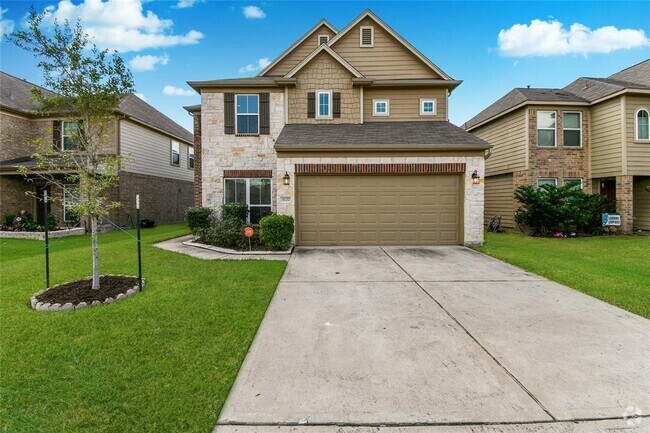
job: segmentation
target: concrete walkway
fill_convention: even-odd
[[[227,254],[206,249],[185,245],[182,243],[192,239],[192,235],[188,235],[154,244],[156,247],[170,251],[188,255],[197,258],[205,260],[215,260],[219,259],[238,260],[252,259],[275,260],[289,260],[291,254],[253,255]]]
[[[627,415],[650,414],[650,321],[463,247],[367,247],[359,248],[296,248],[218,421],[215,432],[334,432],[354,432],[406,430],[452,433],[471,432],[650,432],[650,417],[623,419]]]

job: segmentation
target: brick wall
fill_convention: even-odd
[[[193,115],[194,118],[193,122],[194,144],[194,156],[195,160],[194,165],[194,206],[202,206],[202,174],[201,129],[201,112],[194,112]]]
[[[630,233],[633,226],[633,206],[634,202],[633,197],[633,176],[625,175],[627,176],[616,176],[616,210],[621,216],[621,224],[620,231],[624,233]]]
[[[16,116],[4,113],[0,113],[0,123],[2,126],[0,129],[0,148],[2,151],[1,160],[8,160],[31,155],[37,149],[30,142],[34,137],[34,131],[37,127],[36,122],[29,119]]]

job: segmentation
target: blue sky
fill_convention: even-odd
[[[326,18],[340,30],[367,7],[372,10],[452,77],[465,81],[452,95],[450,101],[450,121],[461,124],[514,87],[562,87],[580,76],[604,77],[650,57],[650,21],[648,17],[650,2],[398,2],[290,2],[286,1],[254,2],[231,2],[191,0],[157,1],[131,0],[65,0],[60,2],[2,1],[2,30],[19,28],[31,4],[38,12],[50,6],[58,17],[81,17],[85,28],[94,32],[99,44],[120,50],[123,57],[141,69],[149,67],[154,69],[134,72],[137,90],[151,104],[187,128],[191,129],[191,119],[181,106],[199,103],[199,95],[190,91],[185,81],[248,76],[256,74],[255,68],[266,59],[273,59],[321,18]],[[0,67],[3,71],[40,84],[42,80],[33,57],[4,41],[0,45]]]

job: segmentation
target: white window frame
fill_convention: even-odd
[[[317,42],[318,46],[325,44],[326,44],[329,42],[330,36],[327,34],[319,34],[317,37]],[[325,42],[321,43],[321,38],[325,38],[326,40]]]
[[[580,189],[583,190],[584,188],[584,182],[583,178],[563,178],[563,186],[565,186],[570,182],[574,182],[579,181],[580,183]]]
[[[554,177],[541,177],[536,179],[536,188],[539,188],[540,186],[540,181],[544,181],[551,180],[554,182],[554,186],[557,187],[558,183],[558,179]]]
[[[72,188],[76,188],[78,193],[79,189],[79,185],[77,184],[64,184],[63,187],[63,201],[62,205],[63,209],[63,218],[64,222],[76,222],[79,220],[77,219],[67,219],[66,216],[67,210],[70,206],[68,203],[68,196],[69,194],[68,189]]]
[[[226,205],[226,182],[230,180],[246,180],[246,187],[245,191],[246,203],[249,208],[250,209],[254,207],[259,208],[269,208],[272,213],[273,211],[273,178],[254,178],[228,177],[223,179],[223,196],[222,203]],[[268,180],[270,184],[271,188],[270,193],[271,193],[270,202],[268,205],[257,205],[255,204],[251,205],[250,200],[250,181],[258,179],[263,180]],[[250,224],[250,212],[248,213],[246,222]]]
[[[316,92],[316,119],[332,119],[332,107],[333,103],[332,98],[332,90],[320,90]],[[320,95],[327,94],[328,96],[328,115],[320,115]]]
[[[374,46],[375,39],[374,28],[373,26],[361,26],[360,29],[359,38],[359,43],[361,48],[373,48]],[[366,29],[370,29],[371,31],[371,44],[367,45],[363,45],[363,30]]]
[[[177,167],[181,166],[180,165],[181,156],[180,154],[181,150],[181,146],[179,141],[174,140],[170,140],[170,165]],[[174,162],[174,144],[178,145],[178,163]]]
[[[235,119],[235,135],[252,136],[256,136],[260,135],[259,130],[260,132],[260,95],[255,93],[240,93],[235,95],[234,103]],[[237,108],[237,100],[238,96],[257,96],[257,133],[250,133],[246,132],[242,133],[238,132],[238,114],[245,115],[254,115],[251,113],[238,113]]]
[[[640,138],[639,134],[640,130],[639,129],[639,125],[638,116],[641,111],[645,111],[648,115],[649,121],[650,124],[650,111],[648,108],[644,107],[639,107],[635,112],[634,120],[635,126],[635,141],[647,142],[650,141],[650,129],[648,138]]]
[[[538,110],[535,115],[536,117],[536,146],[542,148],[557,148],[558,143],[557,136],[557,131],[558,115],[557,111],[551,110]],[[554,133],[554,143],[552,146],[546,145],[539,145],[539,137],[538,130],[543,130],[547,131],[552,129],[550,128],[539,128],[539,113],[555,113],[555,125],[553,129]]]
[[[421,98],[420,101],[420,115],[423,116],[433,116],[437,114],[437,102],[435,98]],[[432,103],[433,105],[433,110],[434,111],[430,112],[424,110],[424,105],[427,103]]]
[[[388,117],[390,114],[390,100],[388,99],[373,99],[372,103],[373,105],[373,116],[384,117]],[[384,103],[386,106],[386,111],[384,112],[378,112],[377,109],[377,104],[381,104],[379,103]]]
[[[563,114],[563,120],[562,124],[563,130],[563,146],[569,148],[583,148],[583,127],[582,129],[583,121],[583,115],[581,111],[565,111],[561,114]],[[564,130],[573,131],[580,131],[580,142],[579,146],[567,146],[564,142]],[[565,114],[579,114],[579,128],[565,128],[564,117]],[[557,117],[556,119],[556,130],[557,128]],[[547,146],[541,146],[544,147],[549,147]]]
[[[66,137],[70,138],[70,136],[66,134],[66,129],[65,127],[66,123],[71,123],[76,125],[77,132],[78,132],[78,128],[79,122],[75,120],[62,120],[61,123],[61,149],[62,151],[69,150],[67,151],[74,150],[78,150],[78,146],[77,145],[77,149],[65,149],[65,139]]]
[[[192,146],[187,146],[187,150],[188,168],[189,169],[193,170],[194,168],[195,161],[194,156],[194,147]]]

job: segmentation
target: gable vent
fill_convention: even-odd
[[[363,47],[374,47],[374,27],[360,27],[360,46]]]
[[[318,44],[319,46],[328,42],[329,40],[329,36],[327,35],[319,35],[318,38]]]

